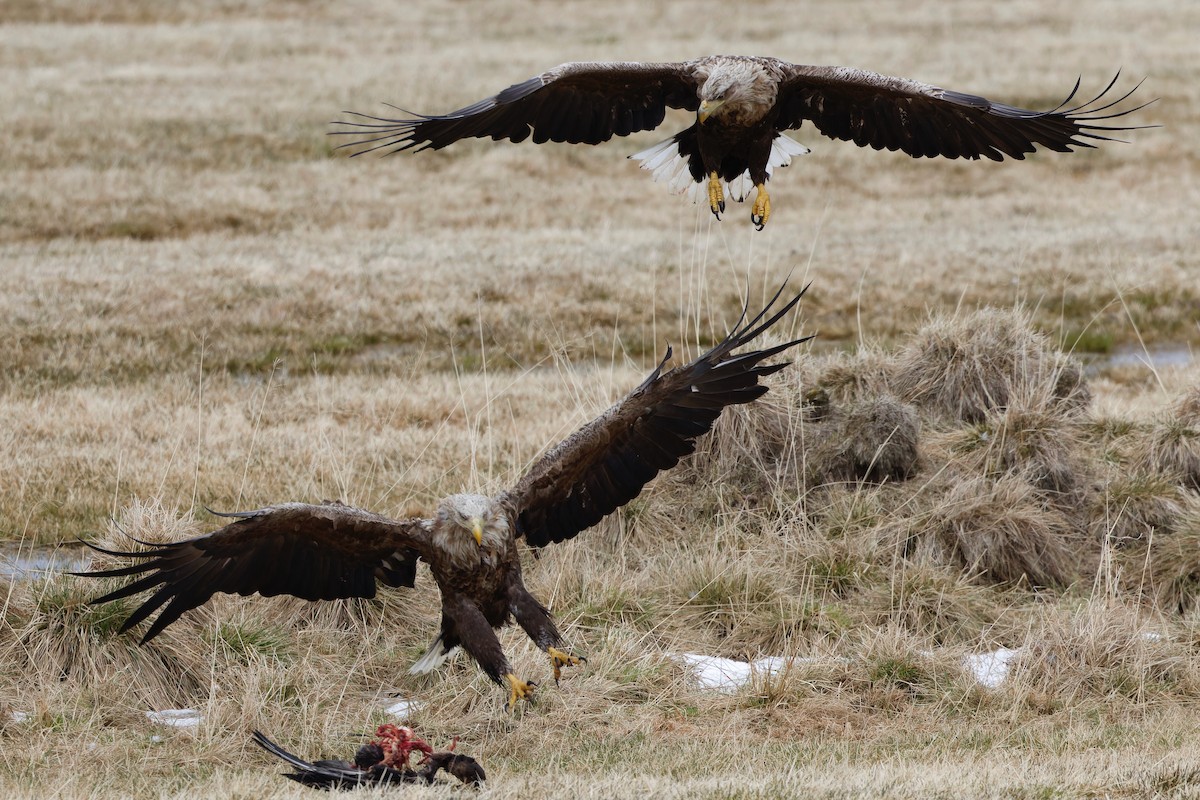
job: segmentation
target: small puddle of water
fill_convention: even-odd
[[[54,572],[81,570],[88,565],[89,559],[82,546],[28,546],[9,543],[0,543],[0,579],[30,580],[44,577]]]
[[[1193,351],[1189,345],[1166,345],[1157,347],[1145,348],[1129,346],[1116,348],[1110,353],[1097,360],[1105,366],[1118,367],[1143,365],[1156,369],[1166,367],[1186,367],[1193,361]]]
[[[1154,370],[1169,368],[1185,368],[1195,363],[1195,347],[1190,344],[1167,344],[1144,348],[1138,346],[1124,345],[1115,348],[1110,352],[1101,354],[1085,353],[1075,354],[1083,362],[1087,375],[1096,376],[1112,369],[1147,368]]]

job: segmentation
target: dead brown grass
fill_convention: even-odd
[[[816,482],[865,480],[875,482],[907,479],[917,471],[919,463],[920,420],[915,408],[885,394],[861,398],[823,416],[820,422],[811,424],[805,441],[811,478]]]
[[[1034,2],[899,5],[760,2],[746,15],[715,2],[530,5],[256,2],[122,2],[8,2],[0,10],[0,100],[5,110],[0,190],[0,538],[28,544],[116,534],[108,517],[141,538],[188,535],[212,525],[203,510],[335,497],[393,514],[425,509],[448,491],[505,487],[539,452],[638,381],[668,341],[687,349],[712,340],[735,318],[747,282],[754,301],[792,269],[815,282],[803,311],[822,348],[776,378],[765,401],[728,415],[687,466],[659,480],[615,519],[526,565],[527,579],[590,661],[515,718],[501,714],[495,688],[463,661],[423,680],[404,673],[437,624],[431,587],[332,606],[220,597],[142,650],[112,632],[127,609],[86,607],[92,589],[67,578],[0,583],[0,792],[5,797],[301,797],[246,737],[256,726],[304,755],[348,754],[393,692],[425,702],[410,720],[435,742],[457,735],[488,767],[493,797],[1192,796],[1200,782],[1194,751],[1198,521],[1190,432],[1197,423],[1196,369],[1081,367],[1059,350],[1196,342],[1195,227],[1197,148],[1195,6],[1171,0],[1128,6]],[[803,62],[855,64],[1035,107],[1056,104],[1075,73],[1094,88],[1119,64],[1162,100],[1140,114],[1163,127],[1090,152],[1002,165],[915,161],[799,133],[815,152],[776,176],[769,229],[754,233],[741,206],[718,225],[621,158],[665,133],[589,148],[472,143],[408,158],[346,160],[332,154],[323,132],[340,108],[374,111],[384,99],[422,112],[455,108],[568,58],[684,59],[711,52],[766,52]],[[811,657],[726,696],[699,690],[669,652]],[[1006,684],[986,691],[961,669],[961,656],[1001,645],[1026,649]],[[143,712],[170,704],[199,707],[206,719],[194,733],[152,726]],[[516,631],[503,638],[523,674],[546,676],[545,661]]]
[[[1080,576],[1078,537],[1072,537],[1069,522],[1040,503],[1034,487],[1016,475],[1006,475],[996,480],[981,477],[956,479],[949,491],[930,512],[941,523],[933,522],[935,548],[945,548],[941,558],[949,558],[969,572],[978,572],[984,579],[1011,584],[1026,581],[1036,587],[1067,586]]]
[[[1095,598],[1082,608],[1065,615],[1058,609],[1051,610],[1042,630],[1045,637],[1021,658],[1011,689],[1015,694],[1029,692],[1045,698],[1053,698],[1054,705],[1064,708],[1074,705],[1084,698],[1093,702],[1100,698],[1131,698],[1141,702],[1152,702],[1157,698],[1195,694],[1199,678],[1192,641],[1173,639],[1170,627],[1141,610],[1118,601]]]
[[[1200,420],[1196,413],[1196,402],[1197,388],[1193,388],[1176,400],[1171,408],[1158,417],[1136,447],[1133,459],[1137,466],[1158,473],[1166,474],[1194,489],[1200,489]]]
[[[1157,472],[1133,471],[1115,476],[1105,484],[1104,492],[1095,498],[1102,506],[1092,512],[1093,534],[1099,539],[1107,539],[1114,547],[1122,547],[1174,527],[1182,517],[1189,495],[1172,476]]]
[[[984,309],[958,319],[938,321],[923,329],[901,357],[894,380],[895,389],[904,399],[957,421],[980,422],[989,410],[1004,410],[1024,395],[1049,390],[1050,399],[1069,408],[1086,405],[1090,398],[1079,367],[1063,357],[1048,345],[1047,337],[1032,330],[1029,316],[1015,311]]]

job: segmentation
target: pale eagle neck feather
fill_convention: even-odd
[[[481,559],[487,564],[494,564],[511,545],[510,526],[503,506],[490,498],[481,495],[467,494],[455,494],[444,499],[439,506],[432,532],[433,544],[447,554],[456,566],[463,568],[479,563]],[[482,525],[482,544],[477,544],[472,535],[468,520],[472,517],[479,517]]]
[[[697,73],[707,76],[699,91],[699,99],[704,100],[715,100],[725,96],[725,103],[714,112],[714,118],[744,126],[752,125],[762,119],[776,103],[779,83],[783,76],[779,69],[771,69],[760,60],[731,57],[715,57]]]

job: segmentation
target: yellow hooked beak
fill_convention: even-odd
[[[481,521],[478,517],[470,519],[472,534],[478,545],[482,545],[482,528]]]
[[[704,123],[708,117],[723,105],[725,101],[719,100],[715,100],[711,101],[705,100],[700,103],[698,113],[698,119],[700,123]]]

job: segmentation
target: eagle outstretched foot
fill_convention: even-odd
[[[751,219],[757,230],[762,231],[771,213],[771,207],[769,195],[764,184],[756,184],[757,194],[752,212]]]
[[[511,712],[515,710],[516,705],[519,700],[532,698],[535,689],[537,684],[533,682],[526,682],[521,680],[514,673],[505,673],[504,677],[510,686],[511,692],[509,701],[505,704],[505,710]]]
[[[716,171],[710,173],[708,184],[708,193],[710,208],[715,217],[720,221],[720,215],[725,209],[725,203],[723,197],[723,191],[719,175]]]
[[[566,653],[552,646],[547,648],[546,652],[550,656],[553,673],[556,684],[560,682],[561,669],[566,666],[577,666],[587,661],[586,658]]]

